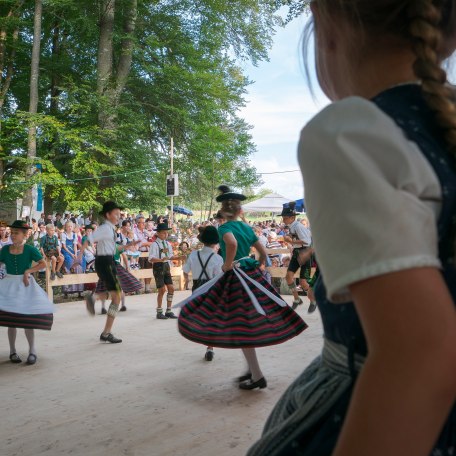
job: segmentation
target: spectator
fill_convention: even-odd
[[[55,226],[52,224],[48,224],[45,228],[45,233],[43,237],[41,237],[39,245],[43,257],[48,259],[51,264],[51,268],[50,279],[55,280],[56,275],[60,278],[64,277],[61,272],[61,269],[64,263],[64,258],[61,252],[61,248],[60,243],[56,234],[55,233]]]

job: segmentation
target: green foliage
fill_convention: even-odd
[[[266,59],[275,28],[284,25],[283,12],[290,18],[300,13],[307,2],[260,0],[138,0],[137,23],[133,34],[125,34],[124,23],[134,3],[130,0],[117,0],[114,29],[113,74],[102,97],[97,92],[97,62],[101,0],[45,0],[42,29],[39,115],[28,115],[30,58],[33,32],[33,3],[7,0],[0,7],[0,29],[6,30],[8,39],[16,26],[21,30],[15,45],[14,75],[0,115],[0,185],[6,198],[21,197],[25,189],[38,182],[44,185],[47,210],[67,207],[71,210],[89,210],[108,198],[115,198],[129,207],[141,207],[148,210],[164,208],[168,203],[165,193],[165,179],[169,171],[170,137],[176,143],[175,170],[180,176],[182,198],[176,202],[211,211],[217,185],[225,181],[238,188],[257,187],[262,182],[248,160],[255,149],[249,132],[250,128],[237,114],[244,103],[244,95],[249,82],[239,67],[239,61],[248,59],[254,63]],[[43,168],[24,183],[26,168],[32,164],[27,161],[27,129],[31,122],[37,125],[38,161]],[[122,57],[122,46],[126,38],[133,38],[133,58],[126,83],[115,100],[116,76]],[[116,127],[106,128],[99,124],[100,112],[108,115]],[[7,17],[12,8],[19,8],[19,13],[11,19]]]

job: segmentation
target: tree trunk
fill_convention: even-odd
[[[12,34],[11,50],[8,56],[7,41],[8,37],[6,28],[2,28],[0,31],[0,140],[1,142],[3,113],[3,108],[6,97],[9,90],[13,74],[15,54],[16,54],[16,45],[19,34],[19,29],[15,28]],[[3,189],[3,180],[5,172],[5,160],[6,154],[2,147],[0,142],[0,189]],[[15,8],[12,8],[8,13],[7,18],[16,17],[25,0],[23,0],[16,2]],[[6,75],[3,77],[5,66],[6,68]]]
[[[108,93],[109,86],[112,82],[113,64],[113,38],[114,28],[115,6],[115,0],[101,0],[101,6],[99,26],[100,30],[98,48],[97,73],[97,92],[100,98],[100,105],[98,117],[98,124],[101,129],[114,129],[113,118],[109,108],[109,93]]]
[[[35,0],[34,29],[31,68],[30,93],[30,99],[29,112],[32,116],[37,113],[38,101],[38,91],[39,69],[40,55],[41,33],[42,11],[42,0]],[[36,157],[36,124],[34,120],[31,120],[28,135],[28,150],[27,157],[28,161],[26,175],[26,180],[29,180],[32,176],[35,170],[35,165],[34,160]],[[32,196],[32,186],[25,193],[23,201],[23,206],[29,206],[31,209],[33,205]]]

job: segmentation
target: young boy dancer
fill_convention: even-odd
[[[151,244],[149,254],[149,261],[153,267],[153,273],[158,291],[157,302],[157,319],[175,319],[178,317],[171,311],[174,292],[173,283],[170,270],[171,266],[171,261],[176,260],[181,260],[182,256],[174,256],[172,245],[167,240],[170,229],[167,223],[160,223],[157,227],[157,240]],[[163,314],[162,304],[165,291],[167,291],[167,308],[165,313]]]
[[[111,332],[114,321],[119,309],[121,298],[121,287],[117,275],[117,270],[114,258],[116,251],[116,242],[117,238],[116,225],[119,221],[122,208],[113,201],[105,202],[100,213],[105,219],[104,223],[95,231],[90,234],[82,247],[81,255],[90,241],[92,244],[97,243],[95,263],[95,269],[100,280],[104,282],[106,289],[111,295],[112,301],[108,309],[106,323],[103,331],[100,336],[101,341],[112,343],[121,343],[122,339],[116,338]],[[91,294],[86,295],[86,304],[88,312],[92,315],[95,315],[95,297]]]
[[[299,297],[294,277],[298,269],[300,269],[300,283],[306,293],[309,288],[308,279],[307,275],[311,268],[310,255],[305,255],[312,242],[310,231],[296,220],[295,203],[291,202],[288,208],[284,208],[281,214],[283,221],[289,228],[291,236],[285,236],[284,240],[293,245],[293,252],[291,260],[287,270],[286,281],[293,295],[294,299],[292,307],[295,309],[304,302]]]

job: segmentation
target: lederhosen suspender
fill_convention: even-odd
[[[200,251],[198,251],[197,254],[199,262],[202,268],[202,271],[198,279],[197,280],[199,281],[204,280],[209,281],[210,279],[208,275],[206,270],[209,263],[214,253],[211,254],[208,258],[205,264],[203,264],[200,254]],[[203,273],[206,277],[206,279],[202,279]]]
[[[198,251],[197,254],[199,262],[201,266],[202,270],[198,279],[197,280],[193,280],[193,286],[192,290],[194,291],[205,283],[210,280],[209,276],[207,272],[207,267],[212,257],[216,253],[212,253],[208,258],[204,265],[203,263],[200,255],[200,251]],[[203,274],[207,278],[203,279]]]

